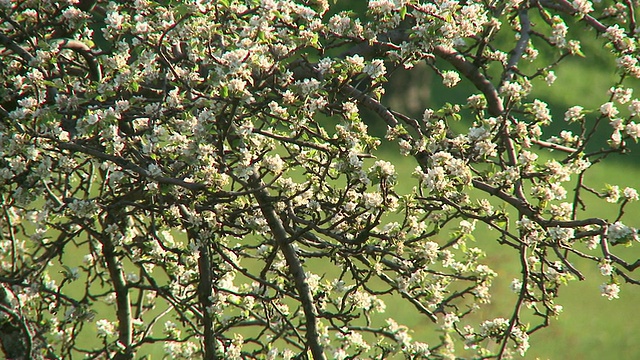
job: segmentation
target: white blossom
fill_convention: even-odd
[[[549,229],[548,232],[551,238],[556,241],[561,242],[565,242],[571,240],[574,236],[575,230],[572,228],[565,228],[555,227]]]
[[[611,118],[615,117],[618,113],[618,111],[614,104],[611,102],[607,102],[600,107],[600,113],[605,116]]]
[[[386,68],[384,64],[384,61],[380,59],[375,59],[371,61],[371,62],[364,66],[363,71],[364,73],[368,74],[371,78],[376,79],[386,74]]]
[[[624,130],[625,134],[631,137],[632,139],[637,140],[640,136],[640,123],[636,123],[632,121],[625,126]]]
[[[610,262],[604,262],[599,265],[599,267],[600,271],[603,276],[610,276],[613,272],[614,269]]]
[[[587,14],[593,11],[593,7],[591,1],[585,0],[575,0],[570,4],[572,4],[575,10],[582,14]]]
[[[620,104],[624,104],[630,101],[633,93],[633,88],[613,87],[609,89],[609,94],[613,96],[613,100],[618,103]]]
[[[446,87],[451,88],[455,86],[459,83],[461,79],[459,74],[457,72],[453,71],[446,71],[442,73],[443,81],[443,85]]]
[[[400,3],[398,1],[390,0],[369,0],[368,5],[369,10],[373,13],[385,15],[386,14],[390,14],[394,11],[399,10]]]
[[[617,243],[621,242],[625,243],[629,240],[638,240],[638,235],[637,230],[626,225],[621,222],[617,222],[608,226],[607,232],[607,236],[610,242]]]
[[[601,295],[609,300],[611,300],[619,298],[620,288],[617,284],[613,283],[609,284],[605,284],[601,285],[600,290],[601,288]]]
[[[374,192],[376,193],[364,193],[363,196],[363,202],[364,207],[368,209],[373,209],[378,207],[382,204],[384,199],[380,193]]]
[[[619,186],[615,185],[611,186],[607,186],[605,197],[606,201],[610,203],[617,203],[620,197],[620,191]]]
[[[101,319],[96,322],[96,329],[98,336],[103,337],[107,337],[115,335],[116,331],[116,325],[111,322],[105,319]]]
[[[545,77],[545,81],[550,87],[557,79],[557,77],[553,71],[549,71]]]
[[[556,15],[552,19],[553,23],[552,28],[552,33],[550,39],[549,39],[551,43],[560,47],[565,47],[567,43],[566,39],[568,28],[560,16]]]
[[[628,108],[631,114],[631,116],[636,116],[640,114],[640,100],[636,99],[632,99],[631,103]]]
[[[547,104],[537,99],[536,98],[532,104],[532,112],[536,120],[537,121],[546,124],[550,122],[551,118],[550,111]]]
[[[628,187],[627,187],[623,190],[623,194],[624,198],[630,201],[635,201],[639,200],[639,195],[636,189]]]

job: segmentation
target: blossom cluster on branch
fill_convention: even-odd
[[[169,358],[341,359],[362,358],[506,358],[527,352],[530,334],[547,326],[563,309],[556,301],[558,290],[570,280],[585,278],[575,260],[591,261],[606,278],[601,295],[616,299],[621,281],[640,284],[633,274],[640,262],[628,262],[616,253],[638,240],[638,232],[624,215],[625,206],[639,198],[635,188],[586,183],[586,175],[608,156],[627,152],[640,135],[640,100],[634,99],[630,79],[639,78],[636,17],[637,1],[529,1],[371,0],[361,12],[334,11],[327,0],[112,1],[94,0],[0,1],[0,328],[1,350],[11,359],[134,359],[161,347]],[[584,32],[600,41],[618,66],[619,81],[602,91],[603,102],[588,109],[575,105],[555,120],[547,103],[530,95],[534,84],[552,84],[565,59],[584,55],[580,42]],[[419,119],[384,106],[388,81],[399,69],[414,71],[424,62],[446,88],[471,85],[475,92],[463,103],[450,103],[438,109],[426,104]],[[496,278],[482,245],[490,240],[503,244],[521,270],[510,286],[517,295],[509,316],[478,311],[491,301],[491,284]],[[390,304],[405,304],[434,325],[433,340],[413,339],[411,330],[386,310]],[[600,202],[617,204],[620,215],[613,219],[584,216],[584,208]],[[398,169],[380,146],[415,160],[413,170]],[[544,132],[553,121],[565,121],[578,131]],[[488,227],[495,238],[473,242],[475,228]],[[371,124],[385,124],[386,136],[373,136]],[[608,143],[593,147],[599,133],[607,133]],[[468,131],[456,131],[458,120],[468,124]]]

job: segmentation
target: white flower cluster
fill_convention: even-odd
[[[591,1],[585,0],[575,0],[571,3],[575,10],[579,12],[581,14],[587,14],[593,11],[593,5]]]
[[[365,65],[362,71],[373,79],[377,79],[385,75],[387,71],[383,60],[379,59],[375,59]]]
[[[572,228],[565,228],[556,227],[548,229],[548,232],[550,236],[554,241],[561,242],[566,242],[571,240],[574,236],[575,230]]]
[[[639,239],[637,230],[624,224],[620,222],[617,222],[608,226],[607,233],[607,237],[611,243],[615,244],[618,243],[628,243],[632,241],[638,241]]]
[[[407,354],[416,356],[414,358],[428,358],[431,353],[427,344],[415,341],[414,342],[409,332],[409,330],[406,326],[400,325],[392,318],[388,318],[386,321],[387,325],[386,330],[391,333],[398,344],[403,350]]]
[[[461,79],[459,74],[457,72],[453,71],[444,71],[442,75],[443,80],[443,85],[446,87],[451,88],[455,86],[459,83]]]
[[[601,285],[600,289],[601,291],[601,295],[609,300],[611,300],[619,298],[620,288],[618,284],[614,283],[608,283],[610,284],[605,284]]]
[[[113,323],[105,319],[101,319],[96,322],[96,331],[99,337],[107,337],[114,336],[116,332],[116,325]]]

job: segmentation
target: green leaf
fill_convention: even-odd
[[[408,7],[404,6],[400,9],[400,16],[402,20],[404,20],[407,13],[407,8]]]
[[[177,17],[181,17],[186,15],[190,13],[192,11],[190,6],[189,6],[182,4],[175,8],[175,15],[176,13]]]
[[[42,80],[42,83],[47,86],[49,87],[53,87],[57,88],[56,84],[52,81],[48,80]]]
[[[585,58],[586,57],[584,53],[581,49],[577,49],[574,54],[579,56],[583,58]]]
[[[138,92],[140,87],[139,83],[135,81],[130,84],[131,91],[132,90],[134,92]]]

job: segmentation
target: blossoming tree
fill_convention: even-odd
[[[571,278],[584,279],[578,258],[599,267],[609,280],[602,287],[602,296],[617,298],[621,281],[637,284],[633,272],[640,264],[617,254],[637,239],[637,231],[623,215],[626,204],[639,198],[635,189],[586,183],[587,176],[604,158],[627,151],[640,135],[640,105],[628,84],[639,76],[636,1],[534,0],[523,1],[371,0],[363,12],[336,12],[326,0],[94,1],[0,1],[0,196],[0,337],[5,357],[13,359],[134,359],[162,347],[169,358],[314,358],[502,358],[527,352],[529,335],[547,326],[560,310],[555,301],[560,287]],[[533,84],[555,81],[554,69],[573,56],[583,56],[580,39],[595,36],[615,62],[619,81],[602,90],[603,102],[590,108],[570,107],[562,119],[553,119],[547,103],[530,96]],[[432,109],[426,104],[419,118],[385,107],[385,83],[400,69],[412,70],[420,62],[447,87],[472,86],[475,93],[465,102]],[[491,283],[497,278],[482,248],[488,241],[501,243],[521,269],[512,284],[515,302],[507,317],[480,310],[491,301]],[[433,324],[434,338],[413,340],[411,330],[384,310],[389,305],[406,308]],[[585,216],[584,208],[601,202],[618,203],[620,216],[612,219]],[[403,156],[415,160],[411,176],[395,168],[392,161]],[[494,237],[472,242],[472,234],[481,223]],[[549,133],[548,124],[564,121],[577,130]],[[386,137],[375,138],[366,125],[385,123]],[[397,157],[385,158],[378,148],[395,149]],[[591,144],[601,132],[610,139],[606,144]],[[463,132],[453,123],[468,124]]]

